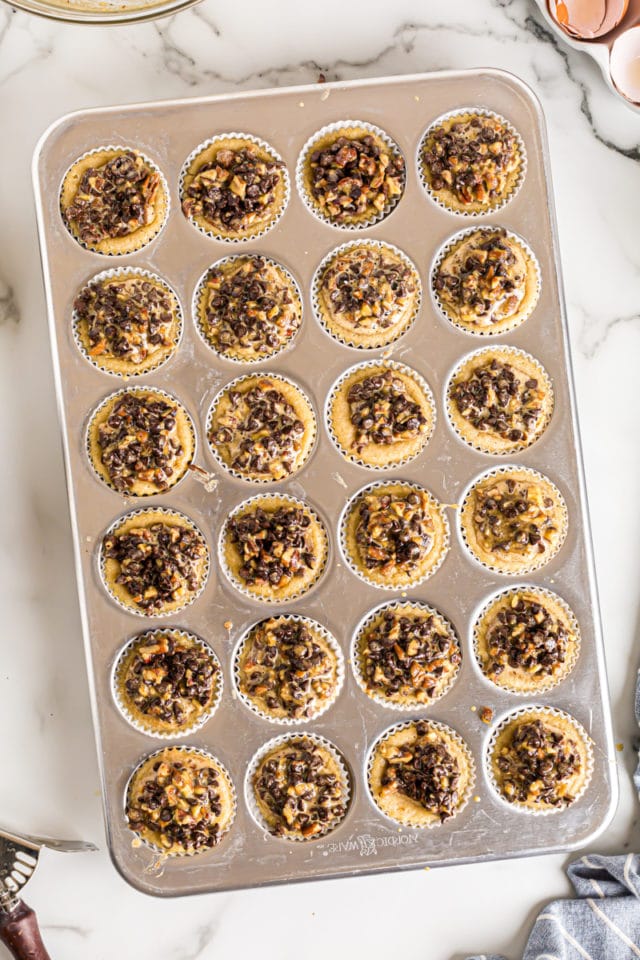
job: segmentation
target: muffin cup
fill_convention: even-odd
[[[430,727],[442,732],[449,738],[454,741],[464,755],[469,768],[469,781],[454,814],[445,822],[449,823],[455,819],[468,803],[476,781],[476,768],[473,756],[468,746],[459,734],[446,724],[429,719],[418,721],[406,721],[395,724],[382,732],[373,742],[367,752],[365,760],[365,781],[368,797],[375,810],[389,822],[401,827],[424,830],[442,826],[442,822],[436,819],[428,823],[401,821],[391,816],[381,809],[374,797],[370,782],[372,766],[378,748],[391,736],[403,730],[413,728],[417,722],[428,723]]]
[[[495,326],[499,329],[488,328],[484,330],[472,331],[460,321],[449,314],[435,287],[435,277],[444,260],[468,237],[476,233],[495,234],[499,226],[479,225],[459,231],[448,239],[436,252],[429,273],[429,285],[433,303],[437,312],[445,321],[469,336],[486,338],[497,337],[516,329],[522,325],[533,313],[538,303],[542,284],[540,264],[535,254],[523,238],[511,231],[506,231],[506,239],[521,247],[524,252],[527,261],[532,267],[535,274],[535,290],[525,311],[515,321],[509,322],[498,321]]]
[[[459,652],[462,653],[460,642],[453,626],[448,619],[435,608],[425,602],[417,600],[398,600],[380,604],[368,612],[359,622],[354,632],[350,647],[350,660],[355,678],[360,688],[367,697],[383,707],[405,713],[428,709],[447,694],[457,679],[460,671],[460,663],[455,669],[450,676],[446,684],[438,694],[427,701],[417,701],[405,703],[390,700],[378,693],[374,693],[367,689],[366,681],[362,671],[362,666],[360,652],[360,641],[365,630],[384,612],[388,610],[394,611],[410,606],[440,618],[447,626],[449,635],[454,641]]]
[[[66,229],[72,239],[85,249],[98,256],[115,257],[130,255],[144,248],[156,239],[163,229],[169,217],[171,200],[167,182],[160,168],[144,153],[136,148],[110,144],[95,148],[76,158],[66,171],[61,182],[59,193],[59,201],[61,218]],[[143,242],[135,244],[133,240],[137,231],[122,238],[106,238],[112,240],[133,241],[126,249],[110,251],[102,251],[83,241],[76,235],[67,221],[65,210],[62,205],[62,197],[67,180],[77,165],[90,158],[107,152],[132,152],[141,157],[151,170],[159,176],[159,195],[163,197],[161,221]],[[141,232],[146,228],[140,227]],[[123,242],[122,247],[128,246]]]
[[[197,436],[192,418],[183,403],[171,394],[157,387],[140,385],[131,387],[125,387],[108,395],[91,413],[85,433],[85,445],[88,462],[94,474],[98,480],[110,489],[126,498],[144,499],[150,496],[169,493],[177,488],[189,473],[189,466],[195,459],[197,452]],[[186,424],[192,439],[192,455],[185,463],[182,475],[165,490],[153,490],[146,493],[132,493],[128,491],[117,491],[113,483],[107,480],[97,469],[91,450],[91,432],[96,419],[115,399],[129,393],[155,393],[164,399],[177,404],[184,414]]]
[[[306,718],[286,717],[275,717],[262,710],[241,690],[240,663],[240,657],[244,644],[249,638],[252,632],[261,621],[256,621],[244,631],[236,645],[232,655],[232,670],[235,693],[245,706],[261,719],[268,722],[290,727],[315,721],[329,710],[333,705],[341,692],[344,681],[344,658],[341,650],[334,636],[323,626],[318,622],[308,617],[294,614],[277,616],[272,619],[279,621],[283,620],[307,625],[315,634],[319,634],[335,655],[336,661],[336,686],[333,696],[323,704],[321,708],[311,716]]]
[[[245,778],[245,800],[247,808],[258,827],[271,839],[299,843],[311,843],[326,836],[343,823],[349,812],[352,794],[352,780],[343,757],[336,746],[323,736],[302,730],[283,734],[271,739],[256,751],[249,763]],[[253,779],[262,760],[269,752],[299,738],[309,740],[326,750],[334,760],[339,769],[342,782],[345,789],[344,814],[339,820],[327,824],[323,830],[310,839],[295,835],[279,837],[275,835],[262,815],[257,804],[253,787]]]
[[[196,754],[214,763],[227,784],[233,808],[228,824],[219,833],[219,843],[230,830],[235,820],[237,812],[237,796],[234,784],[224,764],[213,754],[203,749],[184,745],[178,746],[165,746],[142,758],[133,770],[127,782],[123,796],[124,804],[123,814],[127,827],[140,843],[155,853],[161,855],[161,860],[196,856],[215,851],[219,845],[204,850],[180,851],[169,853],[131,829],[126,815],[131,787],[135,776],[140,767],[150,759],[162,756],[167,749],[188,755]]]
[[[236,254],[221,258],[216,261],[207,268],[198,281],[192,298],[192,314],[197,332],[204,343],[220,360],[225,361],[238,365],[252,365],[261,364],[272,360],[291,348],[300,332],[304,315],[304,309],[302,292],[298,282],[290,271],[280,263],[272,258],[251,252],[246,254]],[[222,353],[218,351],[206,334],[200,313],[200,308],[205,292],[206,282],[209,274],[212,269],[242,258],[247,256],[258,256],[268,264],[282,271],[295,290],[299,302],[301,323],[290,339],[284,344],[263,357],[251,359],[239,358]]]
[[[311,284],[311,303],[314,316],[321,328],[332,340],[350,349],[361,351],[384,350],[402,338],[413,326],[422,306],[422,285],[419,274],[414,264],[406,254],[393,244],[372,239],[363,239],[345,243],[330,250],[320,262],[314,273]],[[414,306],[409,320],[394,336],[377,346],[369,346],[352,343],[332,331],[325,319],[320,301],[320,289],[323,274],[337,256],[360,247],[382,250],[388,249],[395,255],[411,270],[416,287],[416,294]]]
[[[222,668],[219,660],[212,647],[195,634],[178,628],[154,629],[136,635],[127,641],[117,654],[111,670],[111,688],[114,701],[123,718],[136,730],[148,736],[158,739],[172,740],[188,736],[204,726],[217,710],[222,697],[224,684]],[[197,648],[214,662],[217,668],[215,692],[210,705],[192,724],[172,731],[160,731],[145,723],[130,711],[119,690],[119,680],[127,655],[144,639],[152,642],[155,637],[165,636],[169,633],[191,640]]]
[[[460,506],[458,512],[458,531],[466,553],[474,562],[495,573],[505,576],[525,576],[534,572],[549,564],[559,552],[565,543],[568,529],[568,512],[565,500],[555,483],[547,476],[532,468],[520,465],[507,465],[485,471],[474,478],[468,485],[460,498]],[[507,571],[478,557],[471,548],[461,519],[469,497],[478,484],[491,477],[510,476],[514,471],[528,474],[532,480],[543,481],[552,488],[557,499],[555,505],[559,512],[562,526],[562,534],[556,545],[544,554],[539,555],[545,559],[538,563],[532,563],[513,571]]]
[[[505,715],[496,725],[489,738],[484,750],[483,763],[487,779],[495,795],[502,805],[510,810],[524,814],[539,817],[556,814],[560,814],[573,807],[578,800],[583,796],[589,785],[593,774],[594,767],[593,742],[582,725],[575,718],[565,711],[552,707],[532,705],[521,707]],[[562,808],[546,807],[538,809],[526,806],[522,803],[510,802],[504,797],[494,776],[491,762],[497,739],[506,727],[518,719],[532,714],[542,717],[551,715],[571,724],[576,732],[576,738],[582,740],[585,748],[587,767],[584,783],[581,788],[576,794],[573,801],[568,807]]]
[[[424,378],[414,369],[396,361],[386,360],[370,360],[353,366],[346,370],[334,383],[330,389],[325,402],[324,419],[327,431],[331,440],[338,451],[349,463],[354,463],[368,470],[380,471],[399,468],[414,460],[422,453],[432,437],[436,424],[436,406],[432,391]],[[374,370],[382,366],[394,370],[412,379],[423,393],[430,408],[431,423],[428,430],[421,437],[421,446],[413,454],[393,463],[383,464],[370,464],[351,454],[340,442],[333,427],[331,412],[334,400],[345,381],[354,373],[360,370],[364,372],[370,369]]]
[[[320,141],[329,136],[348,129],[356,129],[372,135],[383,141],[391,153],[404,158],[399,145],[382,129],[368,122],[347,119],[326,125],[310,137],[302,148],[296,164],[295,179],[299,195],[308,211],[317,219],[335,229],[355,231],[369,228],[387,217],[402,199],[406,185],[406,161],[400,195],[388,201],[383,210],[360,222],[337,223],[319,210],[309,192],[305,182],[306,163],[309,155]]]
[[[340,514],[338,525],[340,550],[343,558],[350,571],[356,575],[362,582],[381,590],[398,592],[413,589],[432,577],[440,568],[446,557],[450,546],[450,525],[443,506],[427,488],[415,483],[397,480],[386,480],[373,482],[360,489],[348,500]],[[406,584],[382,584],[368,578],[352,559],[346,542],[347,524],[351,510],[363,494],[371,492],[388,485],[400,483],[409,489],[422,493],[427,493],[431,503],[437,508],[443,521],[444,533],[442,548],[436,562],[426,573]]]
[[[72,328],[75,341],[80,352],[87,361],[94,367],[111,376],[118,377],[124,380],[144,376],[164,366],[174,355],[178,349],[182,340],[184,325],[182,306],[176,293],[166,280],[149,271],[135,267],[121,267],[102,271],[94,276],[82,286],[81,290],[97,282],[110,279],[126,279],[134,277],[146,279],[163,288],[170,294],[174,301],[177,334],[174,346],[156,362],[145,367],[141,370],[122,372],[109,369],[101,364],[98,359],[94,358],[90,355],[82,341],[80,330],[80,319],[74,307],[72,314]]]
[[[117,605],[129,613],[147,619],[157,619],[170,616],[182,611],[193,604],[201,595],[204,590],[208,580],[211,565],[210,550],[204,535],[198,526],[188,517],[178,510],[161,507],[151,507],[131,511],[117,518],[108,528],[100,538],[100,545],[98,553],[98,564],[101,581],[106,592]],[[165,612],[145,612],[125,603],[114,593],[109,584],[106,575],[106,559],[103,546],[105,537],[112,535],[124,523],[136,517],[145,517],[150,513],[163,515],[168,518],[179,519],[187,526],[196,532],[206,547],[202,580],[198,588],[194,593],[183,605]]]
[[[548,589],[534,584],[522,584],[499,591],[491,595],[474,614],[472,624],[472,642],[474,655],[479,668],[484,678],[494,686],[515,696],[526,697],[546,693],[556,687],[566,679],[574,669],[580,654],[580,645],[581,639],[579,625],[571,608],[560,596]],[[574,638],[573,648],[565,664],[565,670],[559,678],[550,677],[536,685],[535,689],[523,690],[516,690],[511,687],[497,683],[487,674],[484,668],[479,651],[480,631],[481,621],[491,608],[498,600],[516,596],[524,591],[532,591],[560,606],[565,614]]]
[[[431,122],[420,139],[415,158],[415,164],[419,180],[426,195],[436,205],[450,214],[466,217],[479,217],[494,213],[501,209],[517,195],[525,179],[527,167],[527,156],[523,140],[514,126],[501,115],[489,110],[473,107],[466,107],[444,113]],[[435,129],[451,119],[471,118],[476,116],[492,118],[504,125],[515,137],[520,160],[520,165],[517,178],[508,194],[496,203],[476,211],[458,210],[451,207],[441,200],[432,189],[425,174],[422,158],[422,154],[427,141]]]
[[[516,347],[499,345],[484,347],[464,356],[456,365],[448,376],[445,388],[445,408],[449,425],[459,439],[467,446],[484,454],[497,457],[514,455],[523,452],[538,442],[546,431],[552,419],[555,402],[552,382],[547,372],[540,362],[530,354]],[[546,414],[544,425],[537,435],[525,445],[515,443],[512,447],[502,450],[490,450],[466,438],[456,423],[453,414],[453,403],[452,393],[455,377],[470,360],[484,356],[488,357],[497,352],[507,360],[524,360],[534,366],[539,380],[543,383],[546,394],[550,399],[550,406]]]
[[[243,501],[231,511],[221,529],[218,541],[218,558],[220,566],[228,581],[240,594],[257,603],[270,605],[291,603],[308,594],[315,588],[324,575],[330,562],[330,545],[327,525],[315,508],[305,501],[283,493],[276,492],[270,493],[258,494]],[[312,515],[322,532],[325,551],[324,561],[317,571],[311,583],[302,590],[286,598],[277,598],[259,596],[243,584],[230,570],[225,555],[225,548],[229,521],[254,503],[258,503],[271,496],[292,506],[298,506]]]
[[[178,190],[181,204],[183,199],[185,178],[193,161],[205,150],[212,146],[232,140],[240,140],[255,146],[266,153],[275,161],[281,165],[282,180],[284,195],[279,208],[274,214],[273,218],[265,225],[253,231],[248,231],[245,236],[231,237],[217,232],[213,226],[207,229],[190,215],[185,218],[205,236],[218,241],[231,244],[243,243],[250,240],[255,240],[269,232],[282,217],[288,206],[290,198],[290,183],[288,170],[282,158],[272,145],[261,139],[250,134],[237,132],[231,132],[214,136],[203,142],[192,151],[184,162],[180,173]]]
[[[314,451],[317,439],[317,417],[311,401],[306,393],[296,382],[285,376],[265,371],[261,373],[256,372],[239,376],[222,387],[215,395],[208,409],[205,427],[208,447],[218,466],[234,478],[254,485],[269,486],[285,482],[296,476],[303,468],[310,458]],[[300,393],[306,401],[313,416],[313,437],[305,457],[292,473],[279,479],[248,477],[225,463],[209,439],[214,413],[217,405],[226,392],[232,389],[236,389],[242,384],[261,376],[292,387]]]

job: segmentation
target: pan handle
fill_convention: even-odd
[[[15,960],[51,960],[49,955],[42,941],[35,912],[20,899],[17,905],[11,912],[7,913],[0,911],[0,941],[6,945]]]

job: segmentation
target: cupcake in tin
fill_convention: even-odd
[[[471,553],[480,563],[500,573],[511,574],[525,573],[540,568],[554,557],[565,541],[567,530],[567,509],[561,494],[549,479],[529,468],[506,467],[480,476],[473,484],[465,496],[460,512],[460,521],[462,536]]]
[[[442,697],[449,689],[459,670],[461,662],[460,648],[451,624],[434,609],[420,602],[391,602],[373,611],[359,628],[354,639],[353,652],[354,668],[359,684],[371,698],[386,705],[406,709],[426,706]]]
[[[291,274],[281,265],[260,255],[251,254],[226,258],[216,263],[205,273],[196,292],[195,305],[196,320],[203,338],[221,357],[235,362],[252,363],[272,357],[291,344],[301,325],[303,309],[299,289]]]
[[[583,794],[591,777],[593,764],[590,738],[578,722],[567,714],[552,708],[534,707],[523,709],[508,717],[500,724],[489,745],[490,772],[494,787],[503,800],[519,809],[530,812],[552,812],[568,808]]]
[[[310,402],[300,388],[291,381],[278,375],[257,374],[236,379],[221,391],[213,401],[207,422],[207,433],[210,446],[215,458],[235,475],[247,480],[263,482],[284,480],[299,471],[310,455],[316,436],[316,421]]]
[[[453,212],[478,215],[498,209],[514,195],[523,177],[525,161],[523,145],[516,131],[504,118],[479,110],[453,113],[434,122],[426,131],[418,151],[418,164],[425,189],[440,204]]]
[[[334,746],[320,737],[301,735],[281,737],[265,746],[250,768],[248,786],[251,806],[259,823],[271,834],[291,840],[306,841],[325,835],[336,827],[343,819],[347,811],[350,797],[350,783],[342,758]]]
[[[87,447],[91,462],[98,476],[109,486],[118,492],[130,496],[147,496],[167,491],[181,480],[193,459],[195,448],[195,433],[192,421],[183,405],[173,397],[163,391],[151,388],[129,388],[113,395],[101,404],[92,417],[87,432]]]
[[[498,335],[519,326],[531,315],[538,301],[540,286],[540,273],[536,259],[522,240],[500,227],[484,227],[463,232],[452,239],[440,254],[433,268],[431,278],[433,292],[437,305],[446,318],[457,327],[468,333],[484,336]]]
[[[102,539],[100,560],[102,577],[107,590],[115,601],[129,610],[143,616],[162,616],[177,612],[192,603],[204,588],[209,571],[209,551],[203,535],[189,519],[178,512],[158,508],[136,511],[118,520]]]
[[[125,807],[125,815],[129,828],[142,840],[165,856],[193,855],[216,847],[234,822],[236,808],[235,792],[227,771],[215,757],[203,751],[191,748],[171,747],[159,751],[146,758],[134,771],[128,786]]]
[[[114,669],[114,692],[118,705],[125,716],[133,725],[149,734],[164,737],[185,735],[196,729],[211,716],[219,701],[222,687],[222,675],[220,665],[212,649],[194,635],[178,629],[149,631],[140,634],[127,644],[120,655]]]
[[[406,176],[404,159],[397,144],[382,131],[372,125],[351,121],[344,121],[323,129],[306,144],[298,161],[297,180],[304,201],[316,216],[335,226],[352,228],[369,226],[390,213],[403,194]]]
[[[580,642],[578,625],[572,611],[560,597],[543,588],[532,586],[523,586],[504,591],[489,601],[477,617],[474,629],[474,643],[477,660],[485,676],[498,686],[514,693],[533,693],[545,691],[557,685],[570,673],[577,659]]]
[[[320,624],[308,618],[283,615],[262,620],[252,626],[241,642],[235,660],[235,675],[237,688],[243,700],[259,715],[278,722],[288,722],[314,719],[324,713],[337,697],[343,678],[342,657],[336,642]]]
[[[274,494],[253,497],[235,509],[225,523],[220,536],[220,552],[223,569],[235,587],[250,597],[269,602],[293,600],[307,592],[317,581],[325,569],[328,556],[328,541],[326,529],[318,516],[305,502],[287,496]]]
[[[375,241],[362,241],[344,245],[331,252],[321,263],[314,279],[314,308],[319,321],[333,338],[348,346],[363,349],[375,349],[388,345],[408,330],[415,318],[421,302],[420,279],[411,261],[395,247]]]
[[[156,369],[168,360],[177,348],[182,332],[182,313],[176,296],[169,286],[158,277],[138,269],[124,269],[100,273],[79,291],[74,303],[74,333],[80,350],[91,363],[105,372],[125,377],[142,375]]]
[[[421,720],[393,727],[379,738],[372,748],[368,769],[368,786],[374,802],[384,814],[402,825],[416,827],[429,827],[443,823],[457,815],[467,802],[475,778],[473,761],[467,746],[450,727],[430,721]]]
[[[382,468],[396,466],[415,458],[425,446],[434,430],[435,408],[431,392],[423,379],[413,370],[405,365],[388,361],[361,364],[348,370],[332,389],[327,406],[327,418],[331,435],[342,454],[348,459],[369,467]]]
[[[527,353],[511,347],[489,347],[478,351],[465,358],[453,371],[447,387],[447,410],[450,421],[458,436],[471,446],[483,452],[498,455],[518,452],[527,448],[543,434],[551,420],[554,404],[553,390],[550,379],[541,364]]]
[[[357,493],[347,506],[341,522],[341,542],[345,558],[353,571],[368,583],[387,589],[417,585],[435,572],[443,560],[449,545],[448,523],[441,504],[424,488],[405,482],[384,482],[370,485]]]
[[[184,214],[204,232],[218,239],[233,241],[251,239],[261,235],[274,225],[284,211],[289,195],[288,175],[284,163],[271,146],[249,135],[231,134],[216,137],[201,146],[187,159],[181,182],[181,203]]]
[[[161,229],[167,217],[169,206],[169,197],[164,179],[155,165],[138,151],[121,147],[104,147],[93,151],[78,159],[67,172],[61,188],[60,205],[63,218],[72,236],[85,247],[95,252],[108,255],[120,255],[132,253],[149,243]]]

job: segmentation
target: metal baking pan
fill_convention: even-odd
[[[520,80],[506,73],[488,69],[340,83],[82,111],[59,119],[42,137],[35,153],[34,177],[57,395],[64,447],[82,621],[101,772],[108,842],[116,867],[131,884],[147,893],[165,896],[529,855],[574,848],[593,840],[613,815],[617,790],[593,564],[578,435],[544,121],[538,100]],[[293,727],[327,736],[343,753],[354,780],[349,814],[331,834],[310,842],[294,843],[266,835],[253,821],[244,802],[244,773],[255,751],[284,728],[260,719],[232,694],[231,656],[238,637],[251,622],[276,611],[242,596],[225,581],[214,550],[220,524],[234,505],[264,488],[228,477],[216,464],[204,440],[205,415],[216,390],[242,372],[235,363],[219,361],[198,335],[191,314],[192,292],[206,267],[231,252],[258,251],[283,263],[299,282],[304,294],[305,318],[294,348],[254,369],[289,374],[309,394],[320,418],[327,391],[341,372],[366,356],[330,340],[313,317],[308,297],[313,273],[327,252],[355,235],[319,222],[308,212],[295,190],[280,223],[262,238],[231,247],[200,234],[182,215],[176,190],[182,163],[194,148],[215,133],[238,129],[270,141],[293,173],[300,149],[317,129],[345,117],[375,123],[398,141],[407,161],[406,193],[391,215],[359,235],[388,241],[404,250],[419,268],[424,292],[421,312],[411,331],[394,345],[392,358],[411,364],[430,383],[438,405],[437,429],[422,456],[399,470],[372,473],[341,458],[321,425],[316,450],[301,472],[275,489],[311,500],[328,522],[332,539],[330,567],[319,588],[285,608],[321,621],[339,640],[347,662],[345,683],[337,702],[316,721]],[[424,711],[404,715],[379,705],[362,694],[347,663],[352,632],[368,610],[395,595],[360,582],[345,566],[336,547],[336,524],[346,499],[366,483],[389,476],[423,483],[445,504],[456,505],[471,478],[503,461],[474,451],[455,436],[442,409],[445,378],[460,357],[489,341],[464,334],[438,316],[428,294],[430,265],[441,244],[470,221],[442,210],[425,196],[413,165],[417,145],[428,123],[448,110],[473,105],[494,111],[508,118],[524,139],[529,167],[520,192],[504,209],[471,222],[500,224],[526,239],[540,261],[543,291],[534,314],[517,330],[490,340],[523,348],[542,361],[554,382],[556,407],[550,428],[530,449],[506,460],[539,469],[557,483],[566,498],[570,518],[568,538],[556,558],[525,580],[557,591],[575,611],[582,631],[581,657],[569,678],[537,701],[570,711],[585,727],[595,743],[595,770],[587,794],[562,814],[538,818],[508,808],[492,793],[482,767],[483,749],[492,730],[478,718],[480,706],[491,706],[497,720],[524,701],[486,681],[475,663],[469,635],[474,614],[489,595],[516,582],[481,568],[463,551],[451,506],[452,547],[436,575],[406,595],[432,604],[451,620],[461,641],[464,665],[451,691]],[[153,384],[179,397],[194,417],[199,435],[199,463],[220,480],[213,493],[189,478],[170,493],[143,501],[184,511],[205,532],[213,556],[212,572],[203,595],[181,614],[150,623],[113,604],[100,582],[95,555],[102,535],[114,519],[141,503],[126,500],[99,482],[86,459],[82,436],[89,414],[118,382],[90,365],[77,350],[70,325],[75,292],[98,271],[125,263],[146,268],[166,278],[180,297],[185,315],[184,337],[174,360],[135,383]],[[175,741],[208,749],[226,764],[238,793],[238,814],[232,830],[213,851],[156,864],[157,855],[145,845],[135,846],[123,812],[124,788],[135,764],[165,743],[133,730],[118,712],[109,687],[113,660],[127,638],[145,628],[174,625],[194,632],[212,644],[223,666],[225,694],[216,715],[189,739]],[[155,241],[133,256],[106,259],[81,248],[69,235],[59,214],[59,184],[70,164],[86,151],[109,142],[138,148],[157,162],[169,182],[173,203],[167,226]],[[372,741],[392,723],[425,715],[453,726],[472,749],[478,771],[474,799],[453,819],[430,830],[401,828],[385,818],[370,801],[364,781],[364,761]]]

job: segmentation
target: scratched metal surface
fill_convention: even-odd
[[[615,806],[616,782],[598,613],[574,408],[545,129],[538,102],[522,83],[508,74],[487,70],[353,82],[86,111],[63,118],[44,135],[34,159],[35,188],[89,678],[101,769],[108,840],[115,864],[129,882],[148,893],[166,896],[565,850],[584,843],[605,826]],[[448,110],[475,104],[506,115],[524,137],[529,170],[518,196],[497,214],[472,221],[503,225],[526,238],[541,263],[542,293],[534,314],[519,329],[490,340],[523,348],[543,362],[555,385],[556,411],[545,436],[528,450],[506,460],[542,470],[561,488],[571,516],[567,541],[552,562],[525,580],[555,589],[575,610],[582,632],[582,653],[572,676],[538,701],[568,710],[587,728],[595,743],[595,769],[590,789],[572,808],[560,814],[537,818],[509,809],[492,794],[483,770],[483,752],[491,731],[470,707],[492,706],[497,721],[524,700],[494,687],[481,674],[472,655],[470,633],[474,614],[490,594],[518,581],[485,571],[464,552],[453,506],[448,511],[452,532],[451,550],[435,576],[406,595],[430,602],[451,620],[460,638],[464,663],[456,683],[443,699],[424,710],[404,715],[376,704],[361,692],[347,664],[345,685],[335,705],[316,721],[293,727],[325,735],[341,750],[353,776],[353,796],[347,817],[330,835],[312,842],[294,843],[265,835],[252,820],[243,799],[245,770],[254,752],[283,728],[258,718],[232,694],[231,653],[242,630],[275,608],[243,598],[224,578],[215,554],[219,526],[230,509],[257,490],[255,485],[227,477],[209,453],[203,431],[208,406],[219,387],[243,371],[238,365],[219,360],[198,336],[191,314],[192,293],[206,267],[231,252],[258,251],[287,265],[304,291],[305,318],[294,348],[254,369],[289,374],[306,389],[320,418],[329,386],[347,366],[383,351],[361,352],[334,343],[320,328],[310,310],[309,289],[314,270],[326,253],[355,234],[322,224],[309,214],[295,191],[280,223],[262,238],[233,248],[202,235],[182,216],[176,191],[181,165],[193,148],[216,132],[240,129],[270,141],[284,158],[292,176],[300,148],[317,128],[338,119],[357,118],[379,125],[398,141],[408,163],[406,194],[391,216],[359,235],[394,242],[415,261],[424,287],[423,305],[413,329],[393,346],[392,358],[412,365],[431,385],[438,407],[437,429],[421,457],[399,470],[371,472],[342,460],[321,424],[316,449],[301,473],[275,488],[310,500],[328,523],[332,545],[328,571],[318,588],[285,609],[317,619],[335,634],[347,657],[353,630],[367,610],[396,595],[362,583],[343,565],[337,548],[336,523],[346,498],[372,480],[395,476],[423,483],[443,502],[454,506],[472,477],[503,462],[464,445],[449,428],[442,403],[447,374],[463,355],[490,341],[463,333],[439,317],[428,294],[428,272],[439,245],[470,222],[436,207],[422,192],[414,167],[415,149],[428,122]],[[213,494],[189,477],[173,491],[143,502],[181,509],[204,530],[212,555],[212,571],[203,595],[183,613],[153,622],[124,611],[109,599],[99,579],[96,557],[101,535],[113,520],[136,506],[101,484],[84,457],[83,434],[90,411],[120,383],[92,366],[78,352],[71,331],[72,302],[79,288],[102,269],[127,264],[148,268],[166,278],[177,292],[185,313],[185,335],[176,356],[161,369],[135,381],[164,388],[185,402],[199,433],[198,462],[220,479]],[[215,717],[185,742],[211,750],[228,768],[239,796],[236,823],[216,850],[154,866],[155,855],[146,846],[134,847],[123,814],[123,793],[133,766],[164,743],[131,729],[117,710],[110,689],[111,666],[124,641],[145,628],[174,625],[199,634],[213,645],[224,669],[225,694]],[[106,258],[84,250],[67,234],[58,211],[58,190],[65,171],[78,155],[105,142],[140,148],[159,164],[172,190],[172,208],[167,226],[154,242],[131,257]],[[474,800],[450,822],[429,830],[403,829],[383,817],[368,797],[363,776],[367,747],[385,728],[401,720],[425,715],[449,724],[463,736],[474,755],[478,773]]]

